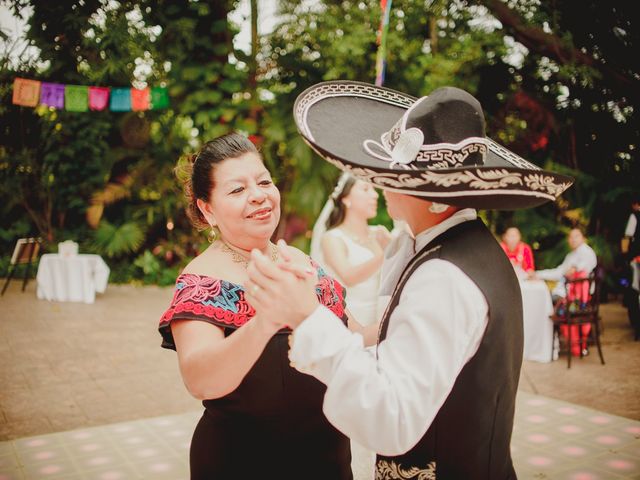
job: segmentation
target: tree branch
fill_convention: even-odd
[[[531,51],[548,57],[563,65],[574,63],[593,68],[602,75],[603,82],[607,84],[615,91],[635,101],[640,100],[640,82],[572,46],[568,45],[555,35],[547,33],[540,28],[527,24],[518,13],[501,0],[485,0],[480,1],[514,38]]]

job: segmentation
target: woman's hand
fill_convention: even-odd
[[[390,232],[388,230],[384,225],[378,225],[375,231],[375,237],[376,241],[380,246],[383,251],[390,242],[392,237]]]
[[[247,287],[247,299],[255,309],[260,318],[272,324],[285,325],[294,329],[318,307],[318,301],[315,288],[317,281],[316,272],[308,273],[309,266],[303,266],[293,261],[287,254],[291,253],[279,242],[278,246],[281,256],[284,252],[284,264],[289,264],[281,267],[257,250],[252,251],[251,261],[247,269],[249,279]]]

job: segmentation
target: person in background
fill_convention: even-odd
[[[322,400],[325,388],[321,382],[292,368],[287,358],[290,329],[284,328],[263,315],[258,315],[246,297],[247,268],[250,251],[255,248],[274,261],[293,261],[314,275],[317,299],[346,324],[348,319],[344,306],[342,285],[315,268],[306,255],[295,249],[288,248],[289,258],[280,258],[276,247],[270,240],[280,219],[280,194],[254,145],[244,136],[233,133],[206,143],[187,165],[185,188],[189,204],[187,212],[195,226],[211,229],[210,246],[188,264],[176,280],[176,289],[170,305],[161,318],[159,328],[163,340],[162,347],[176,350],[180,370],[185,386],[194,397],[203,401],[205,410],[194,431],[190,452],[191,480],[276,478],[281,479],[352,480],[349,439],[332,426],[322,413]]]
[[[524,276],[535,269],[532,248],[521,240],[521,233],[517,227],[510,227],[505,230],[500,243],[502,248],[514,267],[519,278]]]
[[[636,194],[631,201],[631,212],[628,218],[623,238],[621,244],[621,250],[624,256],[626,262],[631,270],[629,282],[624,291],[624,304],[628,311],[629,320],[634,330],[634,337],[636,341],[640,339],[640,194]]]
[[[535,279],[539,279],[553,281],[557,282],[551,293],[554,304],[560,299],[565,297],[566,293],[565,288],[565,278],[578,278],[581,276],[585,277],[597,267],[597,257],[593,249],[586,243],[586,239],[582,231],[578,228],[574,228],[569,231],[567,239],[571,251],[565,257],[562,263],[554,268],[534,271],[530,272],[529,277]]]
[[[323,266],[331,276],[347,287],[346,306],[362,326],[376,324],[380,317],[379,298],[380,270],[384,257],[384,249],[390,241],[390,232],[382,225],[369,225],[367,221],[376,216],[378,195],[372,186],[347,174],[343,174],[317,220],[313,231],[311,257]]]
[[[631,211],[626,224],[624,235],[621,245],[622,253],[626,255],[631,260],[640,255],[640,194],[636,194],[631,201]]]

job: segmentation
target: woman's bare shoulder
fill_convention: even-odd
[[[323,249],[324,254],[332,253],[337,249],[342,250],[342,251],[346,250],[346,246],[343,235],[337,228],[326,231],[321,240],[321,245]]]
[[[190,274],[202,276],[206,276],[214,278],[225,279],[230,275],[227,266],[228,262],[223,253],[218,248],[210,247],[204,251],[189,262],[185,267],[181,273],[184,274]]]

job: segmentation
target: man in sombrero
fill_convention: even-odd
[[[471,94],[453,87],[440,88],[419,99],[389,89],[356,82],[337,81],[318,84],[299,95],[294,110],[296,124],[307,143],[325,159],[361,179],[383,189],[390,217],[407,222],[413,235],[399,239],[385,261],[381,293],[392,297],[381,322],[376,349],[365,349],[361,335],[350,332],[334,314],[318,304],[312,281],[303,280],[304,268],[291,262],[281,267],[254,251],[246,296],[260,315],[293,329],[289,357],[295,368],[327,384],[323,411],[334,426],[359,443],[377,452],[375,479],[516,479],[510,452],[516,393],[522,360],[523,338],[521,293],[514,270],[494,237],[478,216],[476,209],[511,209],[533,207],[555,199],[573,183],[571,178],[542,170],[486,137],[482,107]]]

